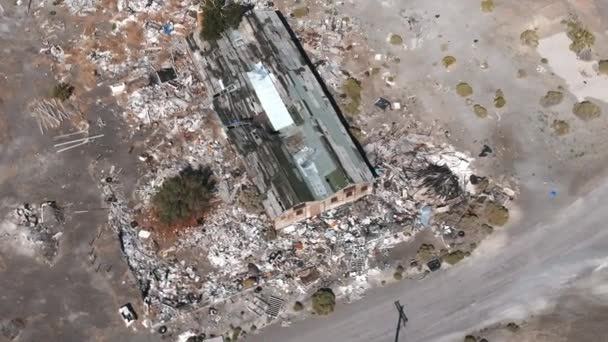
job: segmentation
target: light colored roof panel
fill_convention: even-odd
[[[255,65],[254,70],[246,73],[264,110],[274,130],[277,131],[294,124],[293,119],[280,96],[272,80],[272,75],[260,62]]]

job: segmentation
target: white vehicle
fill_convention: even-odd
[[[136,320],[137,320],[137,315],[129,302],[126,304],[120,307],[118,311],[122,318],[127,328],[128,327]]]

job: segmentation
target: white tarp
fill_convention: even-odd
[[[272,81],[272,76],[264,66],[259,62],[253,70],[247,73],[247,75],[274,130],[278,131],[295,123],[292,118]]]

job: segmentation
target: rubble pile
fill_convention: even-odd
[[[59,240],[62,234],[61,230],[64,220],[63,212],[54,201],[46,201],[37,206],[33,206],[27,203],[23,204],[14,210],[14,217],[18,226],[20,226],[21,235],[33,244],[34,248],[44,261],[52,265],[59,249]]]
[[[147,205],[156,188],[167,178],[178,173],[180,168],[191,163],[211,166],[219,181],[220,202],[198,225],[180,233],[170,248],[160,251],[152,233],[140,234],[143,228],[133,221],[135,216],[111,184],[104,184],[104,193],[111,201],[110,222],[119,231],[128,262],[137,278],[151,317],[158,324],[165,323],[190,312],[198,312],[200,308],[247,303],[258,327],[267,324],[265,318],[270,298],[287,302],[305,298],[316,289],[326,286],[338,287],[337,295],[347,300],[355,300],[392,265],[378,261],[396,245],[410,240],[418,231],[429,229],[438,237],[453,236],[470,202],[476,200],[478,187],[472,184],[471,158],[454,150],[451,146],[435,146],[424,136],[372,132],[367,151],[379,175],[374,194],[359,201],[322,214],[315,218],[293,225],[275,233],[267,217],[238,206],[238,194],[249,184],[245,175],[238,172],[238,162],[228,157],[226,146],[208,138],[213,130],[205,113],[200,113],[175,119],[160,142],[140,159],[149,163],[150,168],[137,193],[142,205]],[[206,323],[218,330],[228,329],[230,315],[215,315]],[[497,185],[483,195],[494,200],[505,200],[510,196]],[[193,142],[181,147],[171,143],[177,134],[194,133]],[[407,270],[407,275],[422,272],[425,268]],[[275,308],[273,317],[280,315],[284,308]],[[181,257],[185,251],[190,251],[191,258]],[[206,266],[200,267],[200,259],[206,260]]]

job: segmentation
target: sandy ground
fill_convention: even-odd
[[[401,300],[411,321],[401,337],[408,341],[460,341],[465,334],[507,320],[526,320],[532,310],[548,311],[523,324],[522,333],[556,329],[554,321],[570,322],[559,335],[570,341],[599,341],[585,334],[598,327],[577,312],[589,310],[601,318],[605,315],[604,288],[593,282],[606,276],[603,265],[608,243],[603,206],[608,190],[605,177],[608,106],[597,87],[603,87],[604,79],[582,79],[572,71],[569,54],[559,35],[565,30],[561,20],[575,12],[596,34],[596,56],[607,56],[608,2],[582,0],[498,1],[493,13],[482,13],[478,1],[363,1],[347,1],[340,11],[361,23],[365,50],[345,64],[354,74],[384,63],[380,76],[363,81],[364,105],[359,120],[374,125],[420,121],[433,128],[432,134],[474,154],[486,143],[496,151],[492,157],[480,159],[477,165],[488,175],[509,175],[520,180],[521,192],[512,224],[481,245],[471,259],[446,271],[435,273],[421,281],[408,280],[370,292],[364,300],[350,305],[340,305],[332,316],[295,323],[291,328],[272,328],[250,339],[256,341],[386,341],[393,338],[395,323],[394,300]],[[91,134],[105,134],[104,138],[83,148],[56,154],[51,133],[42,136],[24,108],[31,97],[46,94],[54,82],[51,72],[35,58],[41,46],[32,22],[23,13],[11,12],[10,1],[0,0],[5,12],[0,23],[0,50],[4,59],[0,63],[0,195],[0,217],[5,217],[16,203],[56,200],[71,210],[104,206],[97,190],[100,170],[123,169],[119,181],[134,185],[139,172],[127,150],[142,137],[129,138],[111,103],[91,106],[85,117],[91,124]],[[130,301],[140,310],[139,296],[120,253],[118,239],[105,225],[105,212],[75,214],[68,212],[58,258],[52,267],[34,260],[30,252],[18,253],[18,246],[0,239],[0,320],[22,318],[27,322],[20,341],[155,341],[160,337],[126,329],[115,312],[120,305]],[[605,114],[591,122],[583,122],[571,114],[572,103],[585,96],[593,96]],[[380,95],[409,104],[414,113],[374,111],[370,102]],[[538,105],[540,97],[559,86],[566,88],[564,102],[547,110]],[[542,41],[538,49],[521,46],[518,35],[524,30],[537,27]],[[475,89],[470,102],[456,94],[454,88],[459,82],[467,82]],[[571,133],[557,137],[550,126],[554,119],[567,120]],[[508,104],[500,110],[492,105],[497,88],[503,91]],[[403,46],[392,46],[385,41],[389,33],[399,33],[404,39]],[[94,265],[89,261],[90,241],[101,232],[95,244],[99,260]],[[457,57],[457,64],[448,72],[440,63],[445,54]],[[481,103],[490,113],[484,120],[473,114],[472,104]],[[374,61],[374,54],[397,56],[400,63]],[[112,265],[111,271],[96,271],[97,263]],[[94,89],[88,96],[96,99],[107,94]],[[75,128],[67,125],[52,134],[68,133]],[[394,85],[387,87],[384,74],[394,76]],[[519,69],[526,70],[527,78],[516,78]],[[98,116],[105,120],[105,127],[95,126]],[[573,313],[555,317],[553,311]]]
[[[596,34],[595,59],[607,53],[608,4],[602,1],[494,1],[497,5],[492,13],[481,13],[479,2],[389,1],[378,2],[367,1],[347,4],[341,11],[361,22],[363,35],[370,47],[369,62],[350,61],[362,70],[377,63],[372,57],[377,54],[398,56],[400,62],[382,68],[393,75],[396,84],[389,88],[383,80],[365,80],[362,87],[370,100],[380,95],[403,101],[415,95],[419,110],[414,117],[435,126],[452,143],[474,153],[486,143],[494,149],[495,156],[479,159],[478,166],[490,175],[513,175],[520,183],[520,195],[511,225],[483,243],[471,259],[444,272],[431,275],[422,281],[409,280],[371,293],[360,302],[338,308],[332,316],[296,323],[290,328],[273,328],[250,340],[258,341],[386,341],[394,338],[396,319],[393,300],[402,300],[410,321],[401,338],[408,341],[461,341],[467,333],[497,322],[528,319],[530,313],[561,311],[577,313],[590,305],[579,297],[591,292],[591,287],[574,287],[573,281],[588,274],[604,261],[608,240],[603,223],[607,219],[601,207],[608,190],[606,182],[606,115],[586,123],[572,115],[572,104],[584,98],[596,101],[606,114],[608,97],[602,84],[607,80],[592,73],[583,79],[579,71],[593,67],[577,61],[572,66],[574,55],[560,38],[565,30],[562,21],[574,13]],[[598,314],[589,323],[582,314],[575,318],[564,314],[554,321],[551,314],[545,314],[511,340],[535,341],[534,336],[539,330],[564,329],[554,341],[599,341],[600,323],[606,313],[603,301],[596,301],[592,310]],[[540,96],[560,86],[565,89],[565,99],[560,105],[547,109],[539,105]],[[522,46],[519,40],[520,32],[536,27],[542,42],[538,49]],[[468,82],[474,90],[470,103],[454,92],[458,82]],[[570,126],[569,135],[557,136],[550,126],[555,119],[566,120]],[[493,101],[497,88],[504,92],[507,103],[503,109],[494,108]],[[489,116],[483,119],[473,115],[473,103],[480,103],[489,110]],[[407,46],[391,46],[385,39],[391,33],[399,33]],[[448,72],[440,63],[446,54],[456,57],[457,65]],[[408,29],[410,23],[403,17],[416,18],[423,28],[419,34]],[[517,78],[518,69],[526,70],[527,78]],[[385,123],[395,119],[394,111],[385,117]],[[575,294],[562,306],[567,291]],[[371,116],[382,124],[382,113]],[[599,268],[596,273],[605,277],[605,270]],[[368,104],[369,113],[376,113]],[[549,63],[540,62],[544,56]]]
[[[18,341],[154,341],[157,337],[141,336],[125,327],[117,312],[121,305],[130,302],[141,311],[140,296],[121,253],[117,235],[107,225],[107,213],[102,209],[79,214],[74,212],[90,209],[102,208],[104,204],[97,188],[101,171],[107,172],[112,166],[123,169],[119,180],[128,184],[135,184],[138,174],[132,156],[127,154],[128,146],[138,140],[137,135],[132,140],[126,139],[126,131],[111,106],[93,105],[85,118],[94,124],[101,117],[105,124],[104,128],[91,124],[90,135],[105,134],[103,138],[83,147],[57,154],[52,136],[77,130],[72,124],[66,123],[58,129],[42,135],[25,107],[32,97],[47,95],[55,81],[50,70],[39,63],[38,54],[41,44],[34,33],[26,31],[34,23],[23,14],[14,12],[0,19],[0,47],[3,59],[0,63],[0,116],[2,135],[0,150],[0,287],[0,322],[19,318],[25,322],[25,328],[18,337]],[[55,200],[65,211],[66,220],[59,238],[59,252],[52,266],[41,261],[29,245],[18,243],[5,233],[11,222],[5,219],[19,203],[37,204],[47,200]],[[87,95],[94,99],[104,94],[94,92]],[[11,8],[7,1],[0,1],[5,10]],[[92,250],[97,256],[94,262],[89,258]],[[0,334],[0,342],[7,338]]]

